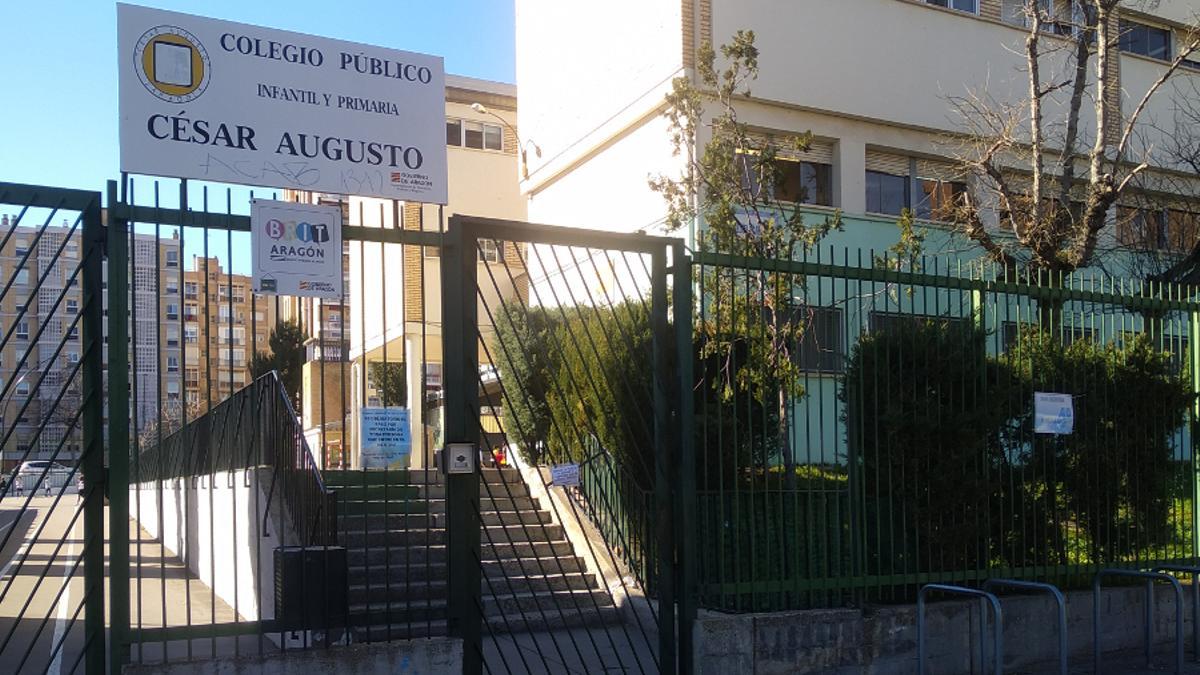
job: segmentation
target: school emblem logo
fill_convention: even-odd
[[[164,25],[147,30],[138,41],[134,53],[134,66],[140,81],[151,94],[166,102],[180,104],[196,99],[204,92],[210,81],[211,65],[208,53],[196,37],[182,28]]]

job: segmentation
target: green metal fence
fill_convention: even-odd
[[[1019,274],[981,265],[947,267],[940,260],[876,260],[872,254],[842,251],[793,262],[696,253],[695,378],[699,592],[703,606],[743,612],[912,600],[919,585],[932,581],[974,583],[993,576],[1043,580],[1070,587],[1086,583],[1099,567],[1141,567],[1194,559],[1197,552],[1195,439],[1198,311],[1193,289],[1131,282],[1090,274]],[[1035,433],[1034,392],[1066,393],[1072,396],[1075,428],[1068,436]]]

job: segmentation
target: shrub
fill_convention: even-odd
[[[987,547],[991,504],[998,499],[1001,486],[1007,397],[1001,389],[1013,380],[1000,364],[987,359],[984,332],[961,322],[913,319],[864,335],[850,353],[842,393],[853,472],[857,471],[867,510],[865,523],[873,573],[886,573],[967,569],[985,565],[992,554]]]

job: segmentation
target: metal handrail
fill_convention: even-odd
[[[1094,634],[1093,653],[1094,673],[1100,674],[1100,600],[1101,582],[1104,576],[1118,576],[1147,579],[1146,592],[1145,653],[1147,666],[1151,664],[1153,637],[1153,591],[1154,581],[1164,581],[1170,583],[1175,591],[1176,601],[1176,674],[1181,675],[1183,667],[1183,597],[1181,585],[1177,579],[1165,573],[1109,568],[1096,572],[1093,584],[1093,606]]]
[[[334,544],[337,540],[336,493],[325,485],[317,462],[305,438],[291,401],[277,372],[270,371],[139,454],[137,482],[176,480],[196,481],[216,471],[236,471],[270,466],[272,478],[267,490],[263,527],[267,526],[272,501],[278,492],[292,520],[292,527],[299,541],[306,544]]]
[[[986,652],[986,641],[984,637],[986,629],[986,603],[991,604],[995,618],[993,629],[993,637],[994,651],[993,655],[994,671],[996,675],[1001,675],[1003,671],[1003,619],[1001,606],[998,598],[993,594],[982,590],[964,587],[940,584],[927,584],[918,591],[917,602],[918,666],[919,675],[926,675],[925,657],[926,653],[925,640],[925,595],[931,591],[977,597],[981,598],[980,635],[980,668],[984,667]]]
[[[995,587],[1002,587],[1050,592],[1056,603],[1058,612],[1059,662],[1059,668],[1061,675],[1067,675],[1068,669],[1067,623],[1065,598],[1060,590],[1052,584],[1028,581],[1008,579],[988,579],[982,586],[985,591]]]

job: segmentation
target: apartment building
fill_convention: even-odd
[[[1022,46],[1028,33],[1021,0],[825,0],[782,4],[765,0],[669,0],[568,6],[551,0],[517,0],[517,80],[521,95],[519,119],[523,137],[541,147],[522,183],[531,221],[604,229],[655,231],[667,211],[662,197],[648,189],[648,176],[679,174],[684,158],[673,154],[668,126],[661,115],[674,78],[686,75],[694,81],[697,46],[727,42],[741,28],[755,31],[760,73],[737,114],[754,132],[783,139],[810,130],[814,138],[809,152],[783,156],[789,181],[805,187],[801,207],[818,216],[840,208],[847,227],[824,241],[828,245],[881,250],[896,241],[895,217],[906,207],[939,237],[939,197],[976,188],[956,172],[952,158],[969,122],[952,107],[951,98],[976,93],[998,108],[1022,104],[1030,91]],[[1114,68],[1123,114],[1128,115],[1182,47],[1200,9],[1198,0],[1166,0],[1150,3],[1122,3]],[[1173,206],[1142,214],[1132,202],[1113,210],[1102,247],[1146,246],[1186,251],[1200,233],[1194,171],[1153,156],[1147,176],[1168,177]],[[1165,147],[1195,124],[1177,114],[1176,101],[1194,97],[1200,72],[1200,56],[1195,56],[1148,102],[1132,155]],[[1044,82],[1062,74],[1077,13],[1069,0],[1045,0]],[[1048,95],[1044,114],[1061,119],[1063,91]],[[1095,138],[1095,114],[1085,107],[1080,137]],[[985,225],[996,226],[1000,209],[984,212]]]
[[[184,358],[183,397],[190,417],[205,411],[253,381],[250,364],[254,351],[268,351],[270,334],[280,310],[278,299],[252,294],[251,276],[227,272],[221,258],[193,256],[189,268],[183,272],[183,287],[167,287],[166,297],[179,299],[178,291],[182,290],[181,301],[168,304],[167,319],[181,326],[185,351]],[[180,363],[167,361],[166,372],[175,372]],[[168,388],[167,397],[171,401],[175,394]],[[168,333],[169,344],[172,333]]]
[[[22,460],[54,460],[67,465],[77,462],[82,444],[82,424],[73,419],[82,395],[82,373],[77,369],[82,353],[81,232],[68,222],[43,228],[26,220],[18,225],[15,214],[0,216],[0,231],[7,235],[0,250],[0,280],[13,282],[0,301],[0,329],[11,334],[0,349],[0,390],[9,387],[0,404],[0,438],[6,437],[0,468],[6,471]],[[178,294],[180,251],[179,240],[135,232],[130,259],[135,272],[130,289],[130,325],[135,347],[130,354],[132,408],[140,429],[180,404],[182,387],[180,331],[168,321],[179,313]],[[107,285],[102,294],[107,309]]]

